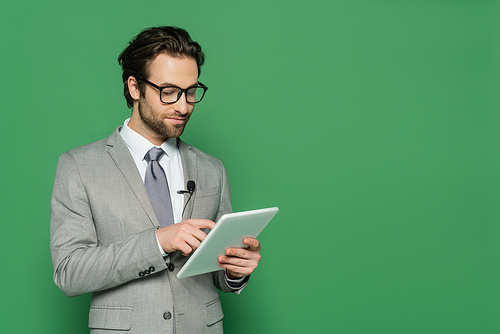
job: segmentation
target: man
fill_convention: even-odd
[[[51,248],[55,282],[68,297],[92,292],[89,320],[91,333],[213,333],[221,333],[223,314],[217,290],[240,293],[260,259],[260,244],[255,238],[245,238],[246,249],[229,248],[225,255],[218,258],[221,271],[180,279],[175,275],[199,244],[221,216],[232,211],[229,185],[226,172],[221,161],[200,151],[179,139],[193,111],[195,103],[200,102],[208,88],[197,80],[205,57],[199,44],[193,41],[185,30],[173,27],[157,27],[144,30],[130,42],[118,59],[123,71],[124,95],[133,114],[106,139],[77,148],[63,154],[58,163],[51,205]]]

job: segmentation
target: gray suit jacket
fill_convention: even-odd
[[[54,271],[54,281],[67,296],[74,296],[92,292],[89,320],[90,333],[172,333],[175,324],[176,334],[221,333],[223,313],[216,287],[225,292],[237,292],[226,283],[222,271],[181,279],[177,279],[176,274],[187,259],[178,252],[171,253],[165,261],[159,251],[155,235],[159,224],[143,183],[129,150],[119,133],[120,126],[109,138],[71,150],[61,155],[57,168],[51,204],[50,244]],[[232,211],[229,185],[225,169],[221,161],[179,140],[178,145],[182,160],[185,180],[195,180],[196,189],[184,212],[183,219],[202,218],[216,221],[224,214]]]

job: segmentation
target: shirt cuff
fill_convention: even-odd
[[[237,279],[229,279],[227,276],[227,274],[225,274],[225,279],[228,285],[232,288],[237,288],[235,289],[242,287],[246,281],[247,277],[247,276]]]
[[[169,254],[165,253],[160,244],[156,234],[155,235],[155,236],[157,243],[159,249],[163,257],[169,256],[167,255]]]

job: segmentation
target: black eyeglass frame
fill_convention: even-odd
[[[160,101],[165,104],[174,104],[178,102],[182,95],[183,93],[186,97],[186,102],[189,103],[193,103],[193,104],[201,102],[208,89],[208,87],[200,82],[198,80],[198,84],[197,86],[193,86],[186,89],[183,89],[179,87],[174,85],[164,86],[162,87],[155,84],[146,79],[139,77],[138,76],[138,80],[146,82],[146,83],[155,88],[159,90]],[[180,91],[177,97],[177,99],[173,102],[164,102],[161,98],[163,89],[167,89],[165,88],[176,88],[180,89]],[[194,88],[202,88],[203,90],[203,94],[199,100],[200,101],[194,102],[188,102],[187,99],[187,91]]]

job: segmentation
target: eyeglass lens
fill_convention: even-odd
[[[161,97],[161,101],[165,103],[171,103],[175,102],[179,99],[182,92],[180,88],[174,87],[167,87],[162,90]],[[200,101],[203,97],[205,90],[201,87],[192,87],[187,90],[185,94],[187,102],[192,103],[196,103]]]

